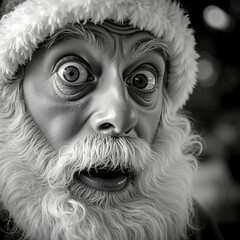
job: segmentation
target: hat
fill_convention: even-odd
[[[167,45],[170,50],[168,76],[167,74],[168,88],[168,92],[173,105],[173,111],[176,111],[183,106],[196,83],[197,64],[196,60],[198,56],[195,50],[195,42],[193,34],[193,30],[189,27],[189,20],[187,15],[177,2],[170,0],[56,0],[3,0],[0,9],[1,18],[0,23],[0,84],[7,84],[13,77],[19,65],[24,65],[31,57],[34,51],[45,38],[51,35],[58,29],[62,28],[68,24],[83,21],[90,21],[97,24],[109,19],[119,22],[129,21],[129,24],[142,30],[151,32],[154,36],[162,39]]]

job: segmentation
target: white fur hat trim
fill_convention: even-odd
[[[63,27],[67,24],[84,20],[90,20],[95,23],[99,23],[107,19],[113,19],[117,21],[122,21],[128,19],[133,26],[149,31],[155,36],[161,38],[167,43],[170,50],[168,81],[169,93],[173,103],[174,112],[183,106],[192,90],[196,82],[197,63],[196,62],[198,55],[194,49],[195,43],[192,29],[188,28],[189,22],[188,18],[178,4],[169,0],[27,0],[16,7],[15,10],[4,16],[0,22],[0,84],[7,83],[14,74],[19,64],[21,65],[31,58],[33,52],[37,47],[46,37],[52,34],[58,29]]]

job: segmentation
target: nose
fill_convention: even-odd
[[[111,78],[111,82],[107,84],[107,87],[101,86],[103,87],[102,91],[104,91],[103,93],[98,95],[98,101],[97,106],[98,106],[96,111],[93,115],[91,119],[91,123],[92,127],[96,133],[108,135],[117,137],[124,136],[129,136],[132,134],[135,127],[137,123],[137,111],[135,106],[130,97],[126,86],[122,79],[115,79]]]
[[[110,106],[106,106],[104,111],[96,115],[94,123],[94,128],[95,132],[99,133],[118,137],[121,136],[126,136],[130,135],[132,131],[133,131],[136,124],[136,114],[132,107],[128,106],[124,106],[119,103],[115,102],[114,103],[112,102]]]

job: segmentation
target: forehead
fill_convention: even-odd
[[[90,22],[87,22],[87,24],[85,26],[90,28],[93,29],[96,27],[96,29],[104,29],[108,31],[109,32],[114,33],[120,35],[129,35],[134,33],[141,32],[147,33],[151,35],[150,33],[139,29],[139,28],[134,27],[131,25],[125,22],[121,23],[118,23],[110,20],[106,20],[100,24],[94,24]]]
[[[133,44],[140,42],[149,40],[154,38],[152,34],[148,32],[133,27],[127,24],[119,24],[112,22],[106,21],[101,24],[95,25],[91,23],[88,23],[85,27],[89,29],[92,33],[93,32],[97,39],[101,39],[103,41],[103,45],[108,47],[106,48],[107,52],[112,56],[113,55],[120,55],[120,53],[124,57],[130,53],[133,47]]]
[[[67,52],[68,48],[71,52],[74,47],[77,49],[86,47],[86,43],[89,47],[91,45],[90,50],[94,51],[99,50],[102,52],[103,56],[107,56],[110,60],[115,57],[125,58],[129,58],[151,53],[156,53],[162,56],[166,63],[169,55],[169,51],[167,45],[160,39],[156,38],[149,32],[141,30],[132,26],[128,24],[120,24],[108,21],[106,21],[100,24],[94,24],[89,22],[85,24],[68,25],[62,29],[59,30],[45,41],[42,45],[48,48],[52,48],[56,47],[62,51]],[[72,44],[75,40],[79,41],[79,44]]]

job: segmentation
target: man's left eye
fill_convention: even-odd
[[[140,70],[131,75],[131,77],[126,80],[126,83],[130,86],[132,86],[138,89],[145,91],[150,91],[154,89],[155,89],[156,83],[156,78],[154,74],[150,71],[146,70]]]
[[[83,83],[92,79],[92,76],[83,64],[76,62],[66,62],[68,63],[64,63],[58,70],[57,73],[58,75],[61,79],[70,83],[76,84]]]

